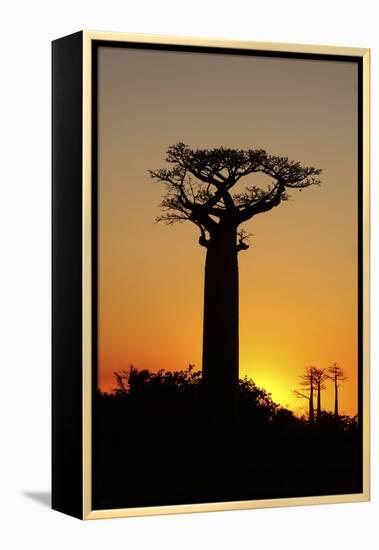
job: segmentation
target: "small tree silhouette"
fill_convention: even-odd
[[[238,253],[249,248],[247,241],[249,234],[239,226],[257,215],[271,210],[288,199],[288,189],[302,189],[320,183],[316,176],[322,171],[313,167],[306,167],[285,157],[273,156],[260,149],[254,150],[233,149],[222,147],[211,149],[191,149],[182,142],[168,147],[165,161],[172,167],[150,171],[151,178],[165,185],[166,192],[161,203],[162,215],[156,219],[171,224],[178,222],[191,221],[200,231],[199,244],[206,248],[202,369],[204,382],[211,408],[223,432],[236,429],[238,416],[239,338],[238,331]],[[265,188],[249,184],[242,190],[233,192],[238,182],[243,178],[258,173],[265,174],[272,182]]]
[[[313,426],[314,420],[314,396],[316,371],[317,371],[316,367],[312,366],[306,367],[306,372],[302,375],[300,375],[300,385],[309,393],[303,393],[297,390],[294,391],[294,394],[299,398],[306,398],[309,402],[309,409],[308,416],[309,424]]]
[[[326,374],[326,369],[321,369],[315,368],[313,372],[315,385],[317,393],[317,401],[316,418],[318,422],[321,417],[321,391],[327,388],[324,383],[329,377],[327,373]]]
[[[337,365],[337,363],[333,363],[328,369],[329,374],[329,378],[333,381],[334,385],[335,400],[334,409],[334,416],[337,421],[339,418],[339,401],[338,390],[340,386],[340,382],[346,381],[347,379],[342,368]]]

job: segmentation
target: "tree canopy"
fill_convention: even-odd
[[[167,189],[161,203],[162,214],[156,219],[171,224],[178,222],[191,221],[200,229],[199,243],[203,246],[207,247],[220,227],[226,225],[237,227],[259,213],[267,212],[289,198],[288,189],[301,189],[321,183],[317,176],[321,174],[321,169],[303,166],[298,162],[283,157],[270,155],[262,149],[252,149],[246,150],[221,147],[210,149],[192,149],[183,143],[178,143],[168,148],[165,160],[172,167],[151,170],[150,174],[153,179],[164,184]],[[265,188],[255,185],[247,185],[242,191],[232,190],[242,177],[260,173],[272,179],[271,183]],[[238,250],[249,248],[244,241],[248,235],[240,229]]]

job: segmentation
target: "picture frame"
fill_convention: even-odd
[[[80,519],[89,519],[367,501],[370,493],[369,390],[369,154],[370,119],[369,106],[370,50],[365,48],[245,42],[89,31],[81,31],[52,42],[52,508]],[[318,185],[321,169],[328,179],[324,196],[312,200],[323,214],[317,225],[309,203],[306,218],[297,210],[271,237],[271,252],[281,232],[293,240],[291,259],[305,255],[297,267],[283,256],[280,264],[261,253],[267,264],[261,273],[245,268],[250,280],[260,281],[254,296],[265,295],[259,315],[266,315],[267,328],[279,305],[268,302],[273,284],[289,298],[282,304],[283,358],[289,353],[288,365],[275,372],[267,329],[262,361],[271,363],[271,385],[256,384],[257,357],[253,355],[251,377],[242,368],[241,344],[249,346],[254,336],[238,338],[238,306],[247,298],[238,297],[237,253],[248,248],[247,232],[234,232],[235,261],[225,257],[226,240],[217,241],[214,224],[231,214],[227,202],[232,196],[235,216],[249,226],[249,214],[266,212],[305,188]],[[199,242],[206,250],[204,317],[189,325],[180,319],[192,315],[191,303],[200,298],[188,281],[203,276],[197,247],[187,264],[182,244],[172,239],[176,229],[166,228],[171,249],[160,233],[151,246],[152,263],[126,238],[137,234],[143,247],[164,225],[149,223],[153,210],[166,223],[189,221],[200,231]],[[312,285],[321,310],[312,310],[322,328],[317,339],[310,321],[299,292],[313,272]],[[286,326],[290,321],[309,345],[310,365],[292,363],[298,345],[284,343],[294,334]],[[184,348],[190,355],[187,339],[203,353],[196,365],[167,368]],[[293,398],[306,405],[302,416],[279,397],[288,390],[275,383],[281,376],[293,382]],[[328,385],[331,413],[316,405],[324,383]],[[259,184],[231,190],[243,177],[261,173]],[[332,277],[321,279],[337,250],[343,250]],[[346,372],[350,398],[338,405]],[[273,224],[259,228],[262,251]],[[292,465],[304,462],[305,456],[313,458],[301,474]],[[167,328],[178,324],[182,328],[168,341]],[[306,256],[306,234],[317,254]],[[180,277],[187,282],[186,293],[175,290]],[[248,317],[242,306],[239,321],[248,330]],[[199,136],[190,147],[181,141],[187,136]],[[330,363],[320,362],[324,352],[311,350],[328,349]],[[321,308],[330,300],[333,320]],[[345,359],[342,368],[334,354],[338,348]],[[245,111],[253,101],[262,103],[253,112]],[[177,277],[165,280],[182,261]],[[211,255],[216,240],[222,252]],[[325,323],[336,336],[328,340]],[[150,231],[145,236],[137,216]],[[142,392],[129,396],[140,383]],[[144,190],[137,192],[134,176]],[[309,114],[309,120],[299,117],[299,112]],[[335,218],[327,212],[337,206]],[[169,410],[159,417],[165,402]],[[157,192],[163,197],[159,211]],[[248,143],[250,133],[254,139],[250,150]],[[339,178],[347,178],[344,189]]]

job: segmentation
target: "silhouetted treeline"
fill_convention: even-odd
[[[145,505],[257,498],[275,498],[293,496],[358,492],[361,481],[361,441],[357,418],[342,416],[336,419],[334,414],[322,411],[317,422],[311,427],[307,417],[297,417],[289,410],[275,403],[270,394],[247,377],[239,381],[239,437],[234,448],[221,450],[215,446],[209,431],[207,403],[203,393],[201,373],[190,365],[186,370],[174,372],[161,370],[155,373],[131,367],[128,371],[115,373],[116,388],[110,393],[98,392],[94,404],[94,501],[97,507]]]

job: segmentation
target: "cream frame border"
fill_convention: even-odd
[[[183,37],[89,31],[83,31],[83,216],[82,239],[83,251],[82,278],[82,304],[83,308],[82,329],[83,354],[82,358],[83,396],[83,457],[83,519],[96,519],[231,510],[354,502],[370,501],[370,390],[369,381],[370,339],[370,191],[370,50],[366,48],[358,48],[245,41],[230,41]],[[91,473],[91,417],[92,405],[91,400],[92,390],[91,333],[91,206],[91,108],[92,43],[95,40],[148,43],[159,44],[218,47],[223,48],[264,50],[269,51],[349,56],[361,57],[363,61],[363,244],[363,373],[363,401],[364,415],[363,438],[363,492],[359,494],[336,495],[328,496],[210,503],[99,510],[92,510],[91,501],[92,480]]]

